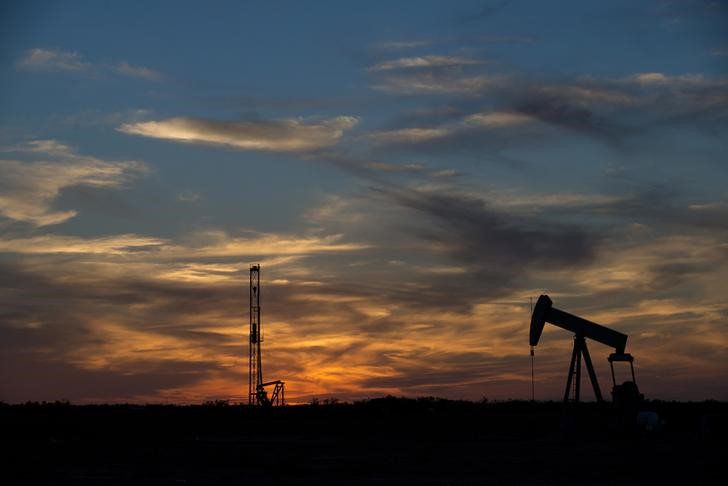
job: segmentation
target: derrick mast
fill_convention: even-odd
[[[249,345],[249,381],[248,404],[265,406],[280,405],[285,405],[285,382],[278,380],[267,382],[263,382],[261,343],[264,339],[261,327],[260,288],[260,265],[251,265],[250,270],[250,322]],[[270,397],[266,388],[273,386]]]
[[[258,391],[259,387],[263,382],[262,378],[261,345],[262,337],[260,325],[260,265],[251,265],[250,270],[250,323],[249,346],[249,383],[248,404],[253,405],[258,403]]]

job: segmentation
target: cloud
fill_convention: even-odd
[[[354,127],[359,122],[356,117],[340,116],[334,118],[315,121],[308,121],[293,118],[265,121],[224,122],[189,118],[172,118],[164,120],[124,124],[117,129],[125,133],[180,142],[219,145],[242,150],[255,150],[281,152],[303,152],[317,150],[335,145],[346,131]]]
[[[84,60],[80,54],[56,49],[34,48],[26,51],[16,65],[23,69],[28,69],[52,71],[61,71],[88,76],[97,76],[110,73],[124,76],[156,81],[163,77],[160,73],[150,68],[131,65],[126,62],[121,62],[109,64],[99,63],[92,63]]]
[[[408,147],[414,149],[420,148],[429,151],[435,148],[444,149],[465,149],[471,146],[492,146],[511,143],[511,139],[519,140],[519,136],[525,129],[529,129],[531,133],[543,132],[543,127],[534,126],[539,119],[526,114],[508,111],[492,111],[490,112],[479,112],[464,116],[458,119],[451,119],[438,126],[422,127],[410,127],[370,132],[365,138],[378,145]]]
[[[53,161],[39,160],[28,162],[10,159],[0,159],[0,168],[4,176],[0,182],[0,215],[18,221],[22,221],[37,226],[59,224],[76,216],[77,212],[73,210],[58,211],[52,208],[54,201],[64,189],[79,186],[106,188],[120,188],[148,170],[144,163],[136,161],[106,161],[93,157],[76,154],[70,147],[53,140],[38,140],[29,142],[27,146],[16,149],[57,159]]]
[[[236,233],[209,231],[168,239],[133,234],[88,238],[55,235],[3,238],[16,256],[0,263],[0,306],[0,341],[4,360],[20,363],[27,372],[24,386],[8,383],[9,373],[1,377],[4,400],[47,399],[197,402],[213,398],[243,399],[247,313],[247,261],[262,262],[266,377],[286,380],[290,398],[326,395],[358,397],[388,393],[478,399],[529,396],[529,371],[525,335],[528,319],[528,297],[547,289],[559,307],[630,334],[629,350],[639,358],[641,383],[653,385],[664,367],[654,365],[667,356],[689,373],[716,376],[715,362],[723,362],[725,336],[720,331],[726,310],[720,284],[728,272],[728,254],[720,237],[655,238],[648,230],[633,229],[629,234],[607,229],[609,237],[589,233],[589,228],[563,223],[584,211],[598,215],[604,207],[620,212],[636,205],[618,205],[608,196],[540,194],[529,199],[514,192],[480,195],[445,186],[423,188],[386,185],[356,197],[332,196],[308,216],[318,230],[308,234]],[[557,398],[562,391],[564,370],[570,353],[571,335],[550,327],[538,349],[539,398]],[[678,326],[692,337],[675,343],[661,336]],[[697,300],[684,292],[698,284],[714,289]],[[595,362],[601,381],[609,382],[608,368]],[[57,396],[63,388],[46,382],[57,379],[65,385],[69,395]],[[705,399],[705,389],[694,389],[688,396]],[[115,386],[99,387],[98,382],[105,374]],[[531,204],[539,207],[538,215],[520,209]],[[711,211],[715,205],[706,204],[689,212]],[[658,388],[650,396],[664,397]]]
[[[127,76],[132,77],[155,81],[161,79],[162,75],[158,72],[149,68],[138,66],[133,66],[125,62],[121,62],[113,67],[114,70],[120,74]]]
[[[56,363],[65,383],[66,372],[81,375],[64,397],[88,401],[100,396],[93,377],[107,373],[113,382],[118,375],[138,376],[138,388],[119,387],[115,400],[141,400],[144,393],[156,401],[173,395],[178,402],[230,393],[226,398],[241,396],[235,390],[243,379],[245,363],[240,350],[244,343],[244,318],[240,310],[241,296],[245,296],[246,268],[236,268],[231,279],[215,282],[177,279],[159,280],[152,266],[142,271],[134,265],[122,272],[116,271],[130,264],[120,259],[112,266],[96,266],[79,271],[78,262],[53,259],[44,265],[2,264],[0,286],[13,289],[13,299],[6,293],[0,298],[4,311],[0,327],[5,359],[11,359],[13,346],[22,343],[27,389],[3,386],[3,399],[20,399],[30,391],[42,395],[41,389],[59,393],[59,388],[42,386],[45,380],[58,378],[48,369],[48,363]],[[458,330],[459,326],[420,326],[400,319],[392,303],[399,299],[396,287],[372,286],[366,283],[342,285],[311,267],[311,275],[323,280],[307,283],[288,268],[264,267],[267,376],[284,378],[296,395],[347,390],[362,393],[361,385],[368,379],[386,372],[386,355],[406,353],[419,338],[431,343]],[[174,379],[160,370],[176,369],[181,376]],[[450,339],[452,349],[460,349],[462,337]],[[371,339],[384,333],[395,339],[384,341]],[[62,304],[53,297],[62,290],[64,297]],[[413,317],[415,322],[428,319],[424,313]],[[274,284],[285,274],[288,284]],[[104,389],[103,397],[110,400],[109,389]],[[443,311],[444,320],[453,317]],[[378,295],[386,297],[384,306]]]
[[[592,194],[559,192],[560,193],[542,193],[520,194],[507,191],[503,192],[492,192],[488,194],[488,202],[498,208],[505,208],[510,211],[527,210],[541,211],[547,208],[552,208],[567,209],[574,208],[578,209],[593,208],[617,203],[623,200],[624,196],[619,196],[600,194],[596,193]]]
[[[676,88],[683,87],[705,87],[709,86],[720,87],[728,87],[728,80],[722,78],[712,79],[702,74],[667,75],[659,72],[647,72],[645,73],[638,73],[625,78],[624,81],[637,84],[643,86],[664,86]]]
[[[426,56],[401,58],[394,60],[384,61],[369,68],[369,71],[385,71],[402,69],[423,68],[449,67],[482,64],[482,61],[455,56],[428,55]]]
[[[369,248],[367,244],[343,241],[343,234],[335,234],[320,236],[300,236],[250,232],[250,236],[246,237],[231,236],[224,231],[208,231],[196,233],[186,239],[185,246],[176,250],[172,247],[171,251],[176,251],[188,256],[238,256],[245,255],[249,256],[270,255],[308,255],[313,254],[357,251]]]
[[[425,47],[431,44],[429,41],[413,40],[415,41],[393,41],[376,43],[373,47],[383,50],[399,50],[412,49],[421,47]]]
[[[525,99],[517,105],[517,110],[533,119],[558,127],[567,129],[584,134],[599,140],[613,145],[617,143],[625,136],[635,131],[617,124],[609,118],[602,116],[592,109],[557,98],[545,97],[531,97]]]
[[[181,241],[177,241],[133,234],[127,234],[93,238],[88,238],[50,234],[22,237],[0,237],[0,251],[21,254],[60,254],[67,253],[135,256],[144,259],[150,256],[162,259],[224,257],[291,256],[302,256],[318,254],[358,251],[370,248],[368,244],[342,241],[344,236],[339,234],[304,236],[269,233],[247,232],[247,236],[236,236],[220,230],[211,230],[189,234]]]
[[[436,62],[427,62],[428,55],[380,63],[369,70],[374,78],[371,88],[397,96],[435,96],[446,99],[452,113],[433,112],[429,119],[424,115],[418,117],[419,123],[414,126],[451,130],[437,141],[440,146],[492,148],[497,152],[508,146],[534,140],[534,129],[542,130],[546,124],[587,136],[614,147],[625,147],[630,140],[653,133],[661,127],[686,124],[712,134],[724,129],[728,109],[728,81],[724,77],[698,73],[668,74],[657,72],[640,72],[619,78],[581,76],[571,79],[531,79],[518,73],[486,72],[477,64],[448,65],[444,59],[438,66]],[[471,116],[469,126],[488,127],[526,125],[526,119],[542,122],[541,126],[513,133],[509,140],[471,137],[461,126],[451,127],[455,115]],[[413,124],[410,119],[404,127],[393,127],[392,131],[411,128]],[[478,112],[472,113],[474,107],[492,115],[478,116]],[[442,124],[442,118],[448,118],[446,126]]]
[[[496,87],[506,80],[505,76],[481,72],[485,61],[458,56],[447,56],[434,54],[412,57],[406,57],[381,62],[368,68],[368,71],[378,80],[371,86],[375,89],[393,94],[408,95],[437,95],[451,94],[475,96]]]
[[[371,87],[388,93],[406,95],[451,94],[477,95],[490,88],[500,85],[504,78],[500,76],[477,75],[465,77],[429,72],[415,74],[401,75],[384,77]]]
[[[91,64],[84,62],[78,53],[58,50],[39,48],[36,48],[26,51],[18,64],[21,68],[42,69],[53,69],[83,73],[89,73],[93,71],[93,67]]]
[[[443,128],[405,128],[396,130],[376,132],[369,134],[368,137],[378,143],[416,143],[438,139],[448,135],[450,130]]]
[[[93,254],[112,255],[133,254],[142,251],[160,247],[166,241],[156,238],[131,234],[117,235],[107,237],[91,238],[85,238],[47,234],[35,236],[10,238],[6,237],[0,238],[0,252],[23,254]]]
[[[422,227],[412,228],[415,233],[434,244],[457,261],[465,264],[471,273],[498,277],[500,287],[505,287],[520,276],[520,269],[536,262],[545,267],[587,265],[593,260],[598,239],[584,229],[577,226],[561,224],[545,224],[535,219],[523,219],[489,208],[485,201],[469,195],[419,190],[403,190],[393,191],[384,190],[382,194],[397,204],[421,214],[432,223]]]
[[[556,85],[536,87],[534,91],[543,94],[544,97],[576,105],[588,106],[597,103],[601,103],[609,105],[632,105],[636,103],[635,97],[625,92],[604,87],[571,85]]]
[[[194,202],[199,200],[200,199],[200,195],[194,192],[189,190],[187,190],[180,192],[177,196],[177,200],[181,202]]]
[[[499,297],[524,284],[532,273],[532,266],[542,269],[590,266],[598,253],[602,236],[588,227],[565,223],[558,217],[545,219],[544,214],[513,211],[510,207],[498,207],[485,198],[464,192],[441,180],[421,187],[399,186],[392,184],[376,184],[366,196],[347,201],[333,199],[314,215],[316,224],[326,227],[335,227],[353,239],[376,242],[365,254],[367,259],[378,261],[403,261],[395,279],[408,282],[411,286],[392,284],[397,289],[387,289],[388,298],[395,298],[401,306],[406,301],[423,308],[436,303],[450,308],[467,309],[480,299]],[[356,266],[363,279],[369,271],[364,261]],[[459,273],[458,279],[442,280],[438,275]]]
[[[490,128],[494,128],[512,126],[532,122],[533,118],[524,114],[511,112],[482,112],[469,115],[465,118],[465,122],[469,124]]]
[[[321,151],[310,156],[311,160],[323,161],[333,165],[341,169],[352,173],[366,179],[376,178],[383,174],[416,174],[425,172],[425,168],[422,164],[416,163],[395,163],[383,161],[378,159],[354,155],[346,152],[331,150]]]
[[[443,123],[435,126],[398,128],[371,132],[364,138],[378,145],[395,146],[418,150],[466,150],[473,147],[477,148],[504,146],[519,142],[527,132],[531,135],[545,132],[545,127],[538,124],[539,119],[533,116],[515,111],[485,111],[468,114],[454,113],[446,117]],[[414,122],[421,118],[423,122],[430,123],[426,115],[414,117]]]

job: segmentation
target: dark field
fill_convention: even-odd
[[[651,402],[641,408],[658,412],[665,425],[653,433],[624,425],[610,405],[584,404],[567,408],[562,404],[517,402],[477,403],[424,399],[415,400],[387,398],[352,404],[327,404],[264,409],[235,406],[75,406],[59,404],[0,405],[3,454],[5,484],[308,484],[312,485],[377,484],[468,485],[477,484],[721,484],[725,477],[727,404],[714,402],[692,403]]]

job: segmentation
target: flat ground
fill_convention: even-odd
[[[353,404],[333,404],[264,409],[237,406],[74,406],[59,404],[0,405],[4,474],[12,484],[308,484],[312,485],[381,484],[446,485],[509,484],[713,484],[724,479],[722,463],[728,458],[726,442],[728,404],[715,402],[695,403],[651,402],[641,408],[656,411],[664,423],[659,431],[647,432],[624,423],[612,407],[589,404],[567,408],[561,403],[504,402],[487,404],[426,399],[413,400],[386,398]]]

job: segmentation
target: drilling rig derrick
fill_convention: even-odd
[[[250,270],[250,319],[249,342],[249,377],[248,404],[265,406],[278,405],[285,405],[285,397],[284,382],[280,380],[268,382],[263,382],[261,342],[263,342],[263,336],[261,326],[260,287],[260,265],[251,265]],[[270,399],[266,390],[269,385],[274,387]]]

